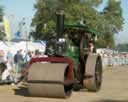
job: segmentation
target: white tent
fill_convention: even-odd
[[[46,46],[40,43],[36,42],[31,42],[21,41],[21,42],[13,44],[13,46],[11,46],[11,50],[15,53],[19,50],[30,51],[35,51],[37,49],[43,52],[45,51],[45,48]]]
[[[7,44],[1,41],[0,42],[0,50],[7,51],[9,47],[6,45]]]

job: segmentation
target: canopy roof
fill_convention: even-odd
[[[79,25],[81,24],[77,25],[79,24],[76,25],[76,24],[72,25],[64,25],[64,27],[65,31],[69,30],[73,30],[79,32],[89,33],[97,35],[101,35],[101,33],[100,33],[95,30],[88,27],[84,25]]]

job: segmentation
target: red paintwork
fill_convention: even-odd
[[[59,63],[68,63],[68,80],[73,80],[73,60],[69,58],[63,57],[41,57],[37,58],[32,58],[30,62],[30,66],[32,63],[41,62],[46,62]]]

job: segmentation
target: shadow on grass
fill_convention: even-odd
[[[128,102],[128,100],[115,100],[109,99],[107,100],[108,99],[104,100],[94,101],[92,102]]]

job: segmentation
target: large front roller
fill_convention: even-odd
[[[92,91],[95,92],[99,90],[101,86],[102,80],[102,64],[101,57],[97,54],[91,54],[93,53],[89,54],[86,60],[85,67],[84,75],[83,84],[88,90],[88,91]]]
[[[71,95],[72,91],[72,87],[73,85],[69,82],[68,77],[68,64],[64,63],[42,63],[36,62],[38,63],[33,63],[30,68],[29,70],[28,77],[28,90],[30,95],[32,96],[36,96],[51,97],[58,97],[62,98],[69,97]]]

